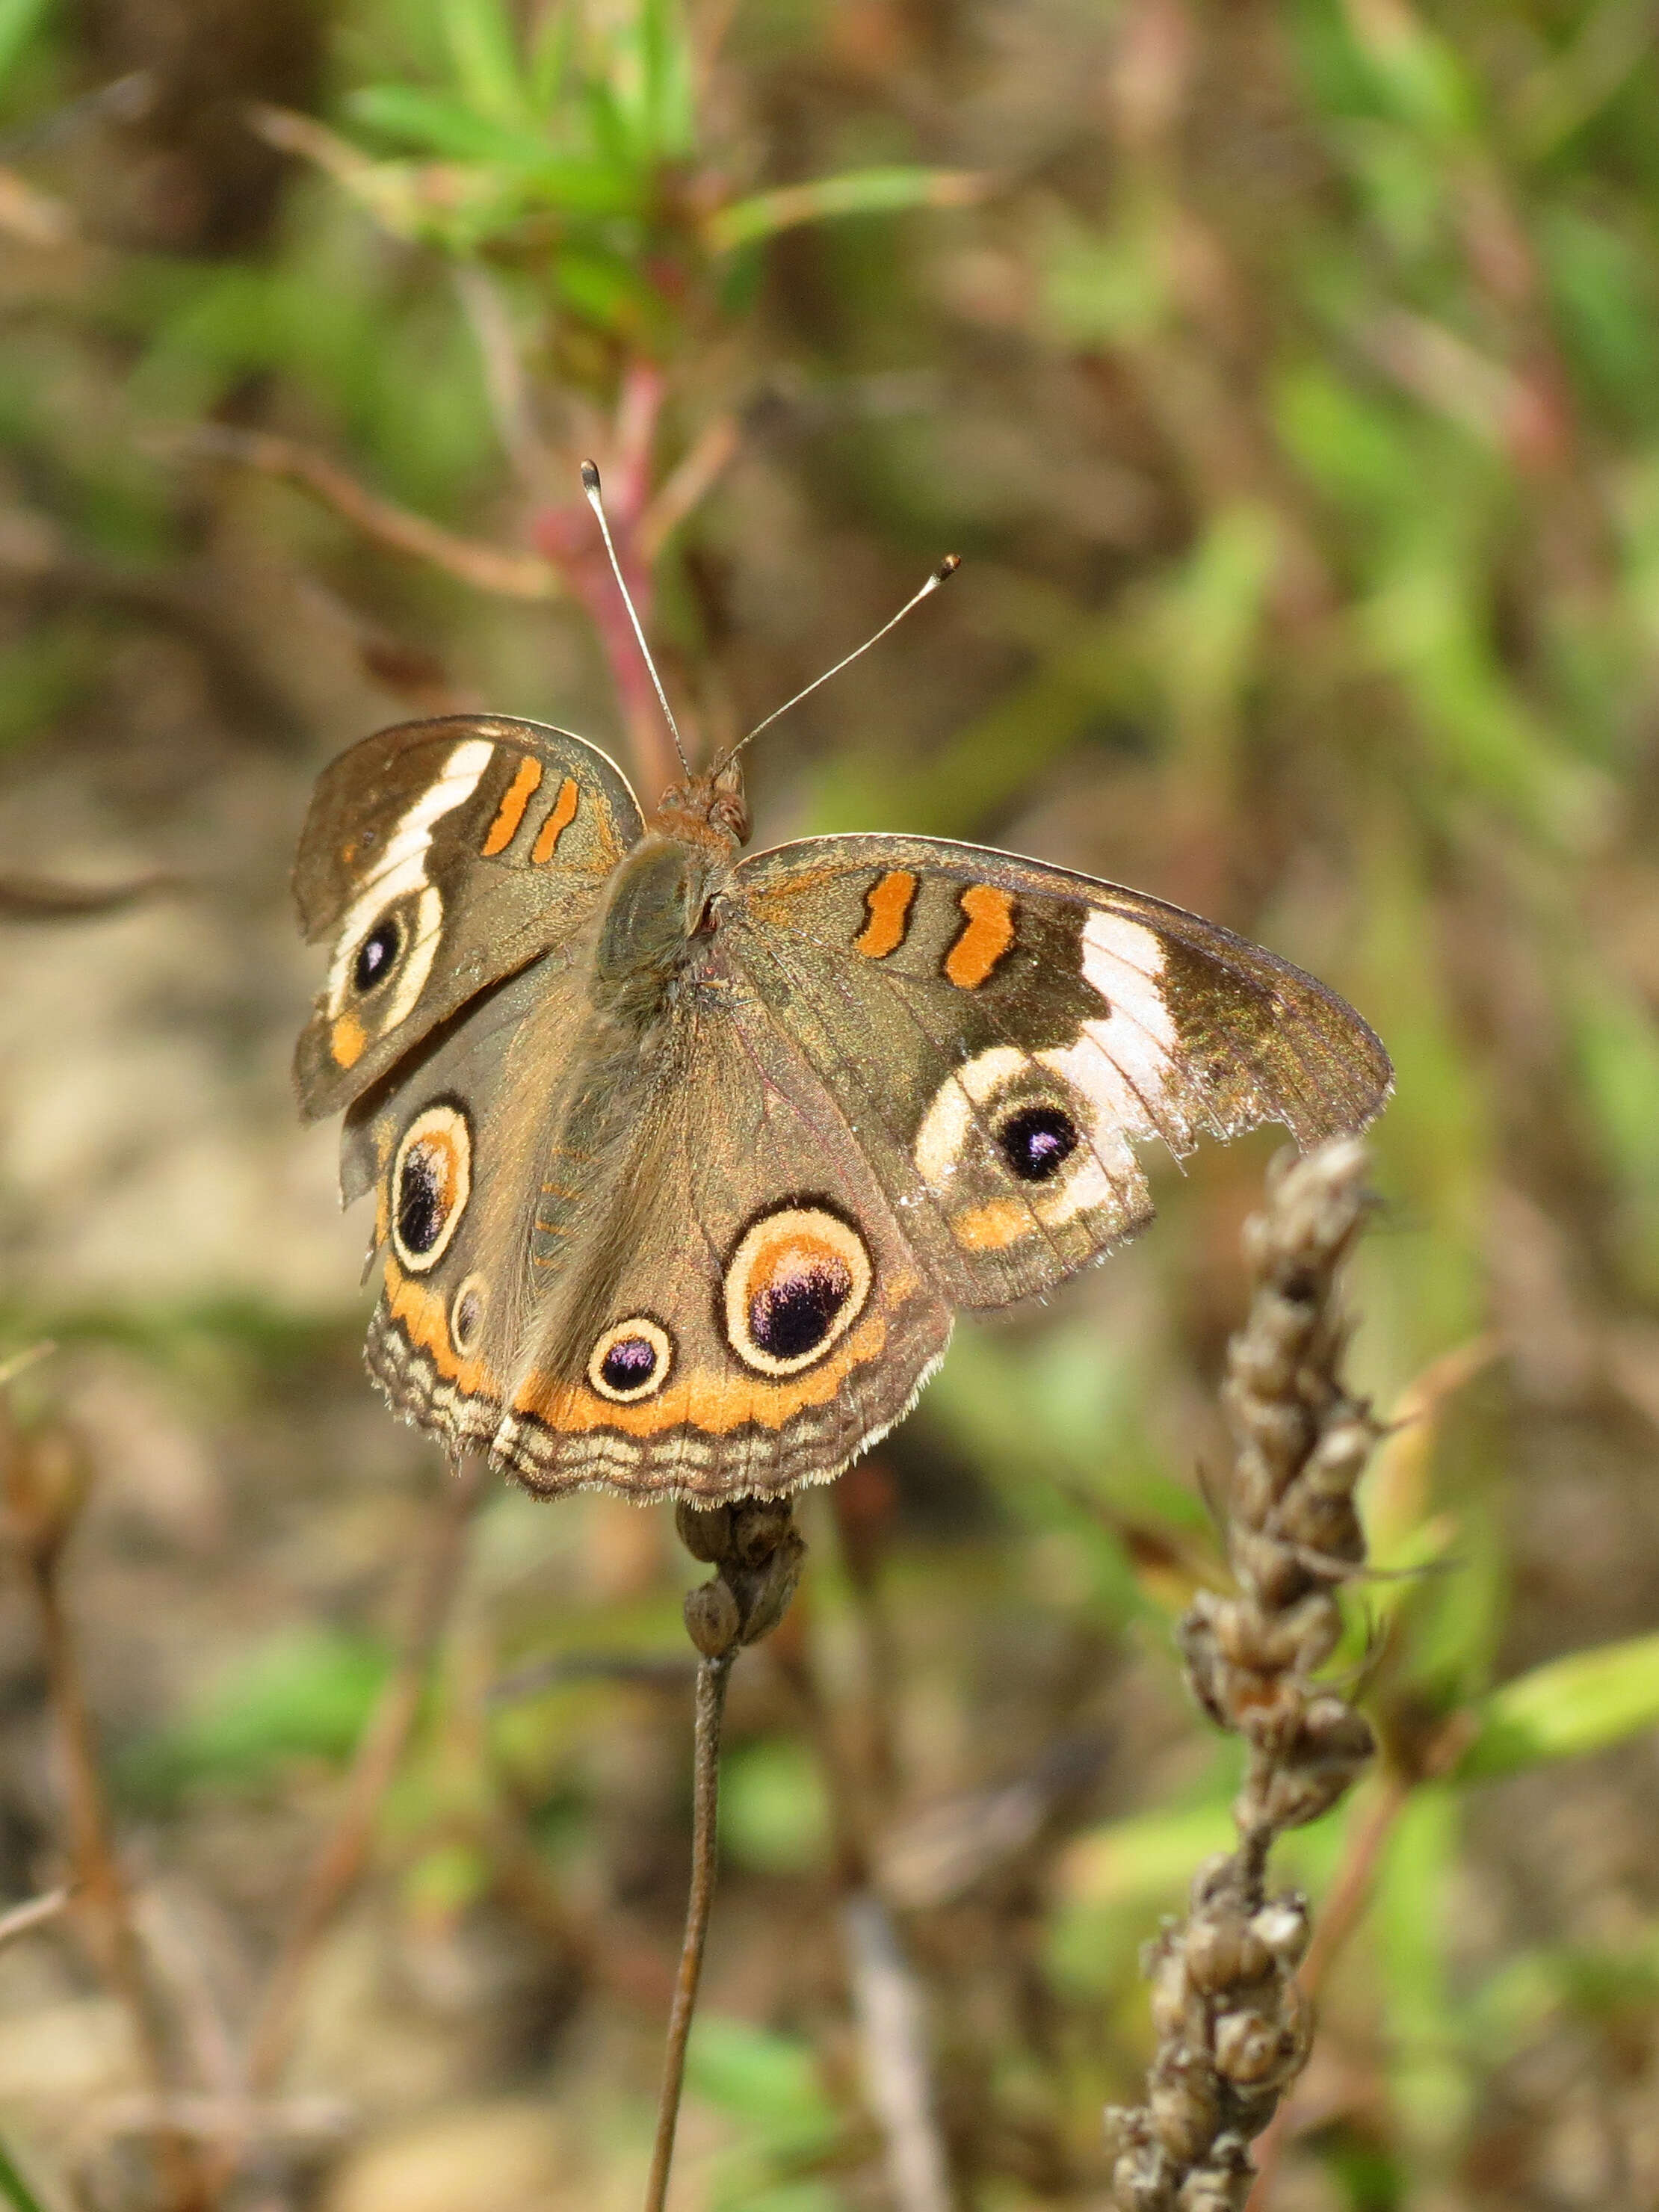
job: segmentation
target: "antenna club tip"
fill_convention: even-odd
[[[586,493],[597,493],[600,489],[600,474],[597,465],[592,459],[582,460],[580,466],[580,479]]]
[[[934,573],[935,582],[942,583],[962,567],[962,556],[951,552],[941,561]]]

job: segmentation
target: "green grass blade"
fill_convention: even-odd
[[[1490,1779],[1560,1759],[1583,1756],[1659,1724],[1659,1633],[1567,1656],[1539,1667],[1495,1690],[1476,1707],[1480,1731],[1458,1769],[1459,1779]]]
[[[924,208],[968,206],[986,196],[992,182],[983,173],[914,167],[893,167],[865,170],[776,188],[732,202],[709,218],[705,234],[712,251],[724,252],[792,228],[823,221]]]

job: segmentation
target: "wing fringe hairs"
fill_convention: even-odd
[[[1296,1975],[1311,1934],[1306,1899],[1295,1893],[1268,1895],[1266,1863],[1276,1837],[1328,1811],[1370,1759],[1376,1745],[1368,1722],[1320,1674],[1341,1632],[1336,1591],[1364,1568],[1365,1546],[1353,1495],[1379,1431],[1368,1405],[1350,1394],[1340,1372],[1349,1328],[1337,1294],[1339,1272],[1370,1211],[1365,1148],[1343,1139],[1303,1157],[1281,1152],[1269,1170],[1267,1206],[1243,1233],[1254,1291],[1248,1319],[1231,1344],[1223,1398],[1237,1449],[1217,1507],[1223,1516],[1236,1595],[1200,1594],[1177,1629],[1189,1684],[1209,1718],[1248,1744],[1247,1776],[1233,1808],[1239,1844],[1198,1869],[1188,1919],[1156,1939],[1147,1959],[1157,2045],[1144,2103],[1105,2116],[1114,2163],[1109,2203],[1119,2212],[1243,2212],[1255,2177],[1249,2145],[1266,2127],[1308,2057],[1311,2025]]]

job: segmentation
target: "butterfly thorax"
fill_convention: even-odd
[[[709,892],[723,870],[708,849],[654,830],[647,830],[615,869],[598,925],[588,980],[588,996],[595,1010],[629,1028],[647,1027],[659,1012],[702,920]]]

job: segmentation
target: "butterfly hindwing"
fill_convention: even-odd
[[[1312,977],[1203,919],[1123,888],[974,846],[883,835],[813,839],[753,855],[736,866],[717,912],[726,959],[794,1035],[859,1139],[943,1291],[957,1304],[994,1307],[1051,1285],[1146,1223],[1152,1207],[1135,1144],[1155,1136],[1179,1157],[1206,1133],[1226,1138],[1261,1122],[1281,1121],[1304,1146],[1368,1122],[1387,1096],[1391,1074],[1382,1047],[1356,1013]]]
[[[710,983],[681,992],[640,1052],[618,1063],[595,1097],[581,1079],[600,1042],[570,980],[533,968],[491,994],[348,1128],[347,1188],[374,1187],[385,1263],[382,1297],[370,1334],[369,1365],[396,1407],[459,1449],[481,1447],[532,1487],[547,1493],[598,1483],[641,1497],[668,1493],[710,1498],[777,1491],[831,1475],[904,1412],[949,1340],[951,1312],[927,1282],[880,1184],[815,1073],[764,1010]]]
[[[362,741],[334,762],[319,780],[295,863],[295,890],[306,938],[331,943],[328,980],[297,1048],[295,1075],[304,1112],[320,1118],[360,1096],[477,992],[549,951],[559,957],[597,903],[607,876],[641,830],[640,811],[624,776],[604,754],[571,734],[507,717],[459,715],[402,725]]]

